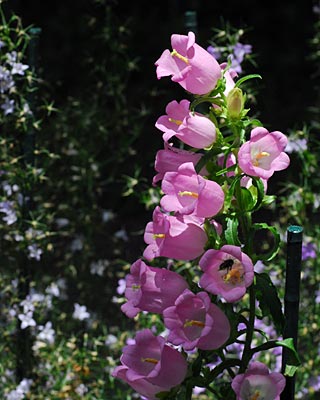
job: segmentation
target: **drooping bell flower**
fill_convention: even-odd
[[[164,310],[163,314],[165,326],[170,330],[168,341],[176,345],[180,345],[186,350],[192,350],[196,347],[203,350],[211,350],[219,348],[228,340],[230,333],[230,325],[228,319],[221,309],[210,301],[209,295],[205,292],[200,292],[195,294],[187,288],[176,300],[174,305]]]
[[[161,314],[164,309],[174,304],[176,299],[188,286],[188,285],[184,278],[178,273],[162,268],[151,267],[147,265],[141,260],[137,260],[130,268],[130,273],[126,277],[126,283],[125,296],[128,301],[121,306],[121,310],[130,318],[135,317],[140,311],[144,311]]]
[[[201,224],[204,220],[193,216],[183,216],[181,215],[173,216],[162,213],[158,205],[153,212],[153,221],[147,224],[144,235],[144,240],[148,245],[144,251],[143,255],[148,261],[161,256],[181,260],[192,260],[200,256],[204,251],[204,247],[207,241],[207,236]]]
[[[187,370],[187,363],[185,359],[179,351],[166,344],[165,338],[158,336],[154,336],[150,329],[145,329],[136,333],[135,344],[126,345],[123,349],[123,353],[120,359],[122,365],[115,368],[112,375],[128,383],[135,391],[151,400],[157,400],[156,393],[168,391],[172,388],[182,383],[186,376]]]
[[[280,395],[284,388],[286,383],[284,376],[280,373],[274,372],[270,373],[266,365],[260,362],[252,362],[247,370],[244,374],[240,374],[235,377],[232,382],[232,388],[236,394],[236,400],[262,400],[266,399],[271,400],[280,400]]]
[[[155,125],[158,129],[165,133],[163,135],[163,139],[166,143],[174,136],[175,136],[184,143],[192,147],[199,149],[205,148],[210,146],[216,141],[216,129],[214,123],[208,118],[202,114],[195,112],[193,113],[189,110],[190,102],[185,99],[179,103],[175,100],[167,104],[166,111],[166,115],[160,116]]]
[[[185,89],[191,93],[202,95],[208,93],[214,89],[218,80],[221,76],[221,70],[219,64],[213,56],[202,47],[195,43],[195,36],[193,32],[189,32],[187,37],[186,35],[172,34],[171,39],[172,51],[166,49],[155,63],[157,67],[156,72],[158,80],[165,76],[172,76],[171,80],[180,84]]]
[[[243,172],[252,176],[257,176],[264,179],[269,179],[275,171],[279,171],[287,168],[290,162],[288,155],[284,151],[288,141],[286,136],[279,131],[269,132],[264,127],[256,127],[251,132],[250,140],[245,143],[240,147],[238,155],[238,163]]]
[[[199,286],[209,292],[222,297],[228,302],[235,302],[241,299],[246,292],[246,288],[252,284],[254,276],[254,269],[252,261],[246,254],[242,252],[240,247],[232,245],[223,245],[220,250],[211,249],[206,251],[200,260],[199,264],[204,273],[200,279]]]
[[[196,153],[174,147],[165,142],[164,149],[158,151],[156,155],[155,164],[155,169],[158,173],[154,176],[153,181],[153,186],[160,180],[161,180],[166,172],[172,172],[177,171],[180,165],[186,162],[191,162],[195,167],[203,155],[200,153]],[[205,175],[207,172],[204,167],[200,172],[201,175]]]
[[[220,185],[213,181],[205,179],[197,174],[192,163],[188,162],[183,164],[179,167],[177,172],[167,172],[164,176],[162,183],[162,190],[165,195],[161,199],[160,203],[164,210],[169,212],[173,211],[178,212],[181,214],[195,214],[196,216],[205,218],[212,217],[220,211],[224,203],[224,193]]]
[[[228,70],[224,72],[224,76],[226,81],[226,87],[224,93],[224,94],[226,97],[229,93],[235,86],[234,77],[235,79],[238,75],[236,71],[231,68],[228,69]],[[226,69],[227,65],[226,61],[225,63],[220,64],[220,67],[223,72]]]

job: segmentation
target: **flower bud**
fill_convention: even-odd
[[[235,120],[235,119],[239,119],[241,118],[241,114],[244,108],[245,98],[243,94],[241,89],[237,87],[234,87],[229,93],[227,96],[227,109],[229,118]]]

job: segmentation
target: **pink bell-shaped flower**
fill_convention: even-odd
[[[167,49],[163,52],[161,56],[156,62],[157,69],[156,70],[158,80],[165,76],[172,76],[172,81],[177,82],[185,89],[191,93],[202,95],[208,93],[214,89],[218,80],[221,76],[221,70],[219,64],[213,56],[199,45],[195,43],[195,36],[193,32],[189,32],[188,36],[184,35],[174,34],[171,37],[172,52]]]
[[[199,153],[196,153],[174,147],[165,142],[164,149],[158,151],[156,155],[155,164],[155,169],[157,172],[153,179],[153,186],[160,180],[161,180],[166,172],[172,172],[177,171],[180,165],[186,162],[191,162],[195,166],[199,161],[203,155]],[[200,174],[204,175],[208,172],[204,169],[200,170]]]
[[[240,374],[235,377],[232,382],[232,388],[236,394],[236,400],[261,400],[265,399],[272,400],[280,400],[280,395],[285,386],[285,379],[283,375],[276,372],[270,373],[266,365],[260,362],[252,362],[247,370],[244,374]]]
[[[128,383],[135,391],[151,400],[157,400],[156,394],[160,392],[167,391],[178,385],[185,379],[187,371],[187,363],[185,359],[179,351],[166,344],[165,339],[160,336],[154,336],[150,329],[146,329],[136,333],[135,344],[126,345],[123,349],[123,353],[120,359],[122,365],[115,368],[112,375]]]
[[[279,131],[269,132],[264,127],[256,127],[251,132],[250,140],[241,146],[238,153],[238,162],[239,166],[246,175],[257,176],[264,179],[269,179],[275,171],[279,171],[287,168],[290,162],[288,155],[284,151],[285,148],[288,142],[287,137]]]
[[[183,164],[179,167],[177,172],[167,172],[164,176],[162,183],[162,190],[165,195],[161,199],[160,203],[164,210],[169,212],[173,211],[178,212],[181,214],[195,214],[196,216],[205,218],[212,217],[220,211],[224,203],[224,193],[220,185],[213,181],[205,179],[197,174],[192,163],[188,162]]]
[[[216,141],[216,129],[214,123],[208,118],[200,113],[189,111],[190,102],[184,99],[179,103],[175,100],[167,104],[166,111],[166,115],[160,116],[155,125],[158,129],[164,132],[163,137],[164,141],[166,142],[174,136],[181,140],[184,143],[192,147],[199,149],[205,148],[210,146]]]
[[[174,216],[168,215],[161,212],[160,207],[157,206],[153,213],[153,221],[147,224],[144,235],[144,240],[148,245],[144,251],[143,255],[148,261],[160,256],[182,260],[192,260],[200,256],[204,251],[204,247],[207,241],[207,236],[201,224],[204,220],[193,216],[181,216],[183,215]]]
[[[200,292],[196,294],[187,289],[176,299],[175,305],[164,310],[163,314],[165,326],[170,330],[168,341],[176,345],[180,345],[186,350],[192,350],[196,347],[203,350],[210,350],[219,348],[228,340],[230,333],[230,325],[228,319],[221,309],[211,302],[209,296],[206,292]]]
[[[189,286],[183,277],[177,273],[163,268],[151,267],[147,265],[141,260],[137,260],[131,267],[130,272],[126,277],[126,283],[125,296],[128,301],[120,307],[121,309],[128,317],[133,318],[141,311],[146,311],[160,314],[168,307],[173,305],[177,297]]]
[[[241,248],[233,245],[225,245],[219,250],[211,249],[205,252],[205,253],[200,260],[199,264],[204,273],[200,279],[199,283],[202,288],[209,292],[222,297],[228,302],[235,302],[241,299],[246,292],[246,288],[252,284],[254,276],[254,269],[252,261],[246,254],[241,251]]]

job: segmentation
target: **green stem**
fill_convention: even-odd
[[[222,398],[220,394],[215,390],[209,386],[205,388],[207,389],[207,390],[212,393],[219,399],[220,399]]]
[[[245,244],[244,249],[245,253],[249,255],[249,257],[252,253],[252,244],[254,243],[249,242],[248,239],[250,236],[249,234],[251,229],[252,223],[251,213],[246,213],[242,215],[239,215],[239,220],[242,233],[242,242]]]
[[[254,331],[255,313],[255,302],[256,298],[254,284],[252,284],[249,289],[250,307],[248,324],[246,337],[243,354],[241,362],[241,366],[239,370],[239,373],[243,373],[245,371],[252,356],[252,354],[251,345]]]

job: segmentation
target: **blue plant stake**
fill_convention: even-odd
[[[284,339],[288,338],[292,338],[294,343],[295,348],[297,348],[299,312],[300,290],[301,261],[302,259],[302,244],[303,228],[299,226],[293,225],[288,227],[287,232],[287,257],[286,272],[285,295],[284,301],[285,305],[285,326],[283,336]],[[286,376],[286,386],[281,395],[281,400],[294,400],[295,386],[295,376],[290,377]],[[288,363],[290,352],[291,351],[283,347],[282,360],[282,372],[285,373],[285,367]]]

